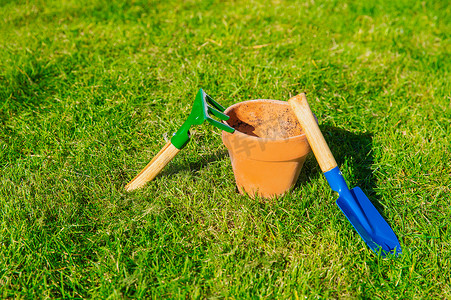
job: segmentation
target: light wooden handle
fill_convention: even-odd
[[[149,181],[153,180],[160,172],[175,156],[180,150],[177,148],[169,141],[159,152],[147,165],[136,177],[125,186],[125,191],[131,191],[141,187],[145,185]]]
[[[328,171],[332,169],[337,166],[337,164],[321,132],[307,101],[307,99],[304,93],[302,93],[288,100],[291,107],[298,119],[307,137],[309,144],[313,151],[323,173]]]

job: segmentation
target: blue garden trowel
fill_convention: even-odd
[[[390,253],[397,255],[401,253],[401,246],[394,232],[360,188],[356,187],[350,190],[347,185],[327,144],[321,132],[310,108],[305,95],[303,93],[292,98],[288,101],[299,121],[318,162],[331,188],[340,195],[336,202],[339,207],[366,243],[374,252],[379,253],[384,256]]]

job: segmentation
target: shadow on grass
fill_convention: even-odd
[[[162,172],[157,176],[169,176],[179,172],[183,170],[188,170],[193,172],[197,172],[211,163],[217,161],[221,160],[228,155],[227,150],[222,148],[217,149],[213,152],[212,152],[207,155],[200,155],[194,156],[194,159],[180,161],[178,162],[172,162],[170,166],[162,170]]]
[[[6,86],[0,86],[0,93],[3,99],[6,99],[7,103],[2,108],[14,111],[18,111],[32,109],[39,107],[49,101],[54,101],[49,97],[64,83],[58,78],[61,78],[63,71],[59,70],[67,64],[63,60],[53,61],[48,60],[44,61],[40,61],[37,57],[30,55],[25,59],[21,60],[16,66],[8,69],[5,73],[5,77],[8,83]],[[0,121],[8,118],[7,114],[0,114]]]
[[[343,129],[330,126],[320,126],[323,134],[344,176],[349,188],[360,187],[381,214],[383,213],[383,206],[377,201],[374,189],[376,186],[371,167],[373,165],[372,148],[372,134],[368,132],[362,133],[353,133]],[[221,160],[228,155],[227,150],[222,147],[207,155],[190,157],[185,160],[176,162],[172,162],[170,167],[163,169],[159,176],[170,176],[184,170],[189,170],[192,172],[197,172],[212,162]],[[294,188],[298,188],[311,178],[323,177],[322,172],[312,152],[308,157],[304,165],[299,178]]]
[[[368,132],[362,133],[355,133],[339,128],[327,126],[321,126],[321,130],[328,145],[340,169],[343,173],[349,188],[360,187],[372,202],[379,212],[383,213],[383,207],[376,199],[376,193],[374,189],[376,186],[371,167],[373,165],[372,148],[372,142],[373,138],[372,134]],[[295,188],[305,183],[310,178],[314,178],[321,176],[322,172],[312,152],[307,159]]]

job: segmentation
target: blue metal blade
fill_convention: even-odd
[[[392,229],[375,207],[359,187],[356,187],[351,190],[352,199],[346,198],[341,196],[337,199],[336,203],[367,245],[375,252],[378,253],[381,247],[382,251],[381,255],[385,255],[389,253],[396,253],[396,255],[401,254],[401,246],[395,234]],[[363,224],[358,212],[356,212],[355,207],[356,204],[360,206],[365,214],[366,218],[369,222],[370,226],[372,230],[367,230]]]
[[[396,255],[401,254],[401,247],[397,238],[392,229],[377,210],[371,202],[358,186],[350,191],[338,167],[336,167],[324,173],[329,184],[333,190],[339,193],[339,197],[336,202],[339,207],[356,230],[370,248],[377,253],[381,250],[381,254],[384,256],[389,253],[396,253]]]

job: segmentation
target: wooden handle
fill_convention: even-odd
[[[307,99],[304,93],[302,93],[288,100],[291,107],[298,119],[307,137],[309,144],[313,151],[323,173],[327,172],[337,166],[337,164],[321,132],[307,101]]]
[[[125,186],[125,191],[131,191],[141,187],[145,185],[149,181],[153,180],[160,172],[175,156],[180,150],[177,148],[169,141],[159,152],[147,165],[136,177]]]

